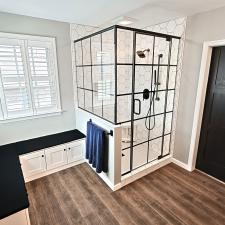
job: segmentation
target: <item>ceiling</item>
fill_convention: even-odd
[[[0,0],[0,11],[35,17],[67,22],[99,26],[100,25],[105,24],[115,18],[121,16],[128,16],[137,19],[142,26],[149,25],[165,21],[176,17],[189,15],[225,6],[225,0],[63,0]]]

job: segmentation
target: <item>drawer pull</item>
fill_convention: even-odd
[[[125,156],[122,152],[122,157],[124,157]]]
[[[44,157],[44,155],[41,156]]]

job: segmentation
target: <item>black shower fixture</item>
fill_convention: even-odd
[[[146,56],[144,52],[147,52],[145,51],[150,52],[150,49],[149,48],[144,50],[139,50],[136,52],[139,57],[141,58],[145,58]]]
[[[149,89],[144,89],[143,92],[143,100],[145,100],[149,99]]]

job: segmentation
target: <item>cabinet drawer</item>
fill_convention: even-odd
[[[64,165],[67,164],[67,160],[66,145],[58,145],[60,146],[53,147],[45,150],[46,159],[47,169],[48,170],[56,168]]]
[[[70,163],[80,160],[84,158],[84,153],[83,155],[84,149],[84,141],[82,140],[83,141],[79,141],[68,143],[67,146],[67,151],[68,163]]]
[[[46,164],[44,150],[40,150],[40,151],[35,152],[20,156],[20,161],[22,166],[22,170],[25,178],[41,173],[45,171],[46,171]]]

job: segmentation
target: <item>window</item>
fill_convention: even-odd
[[[23,35],[0,33],[0,120],[4,120],[30,116],[35,116],[52,113],[59,112],[61,111],[58,77],[55,42],[55,38],[40,37],[25,35]]]

